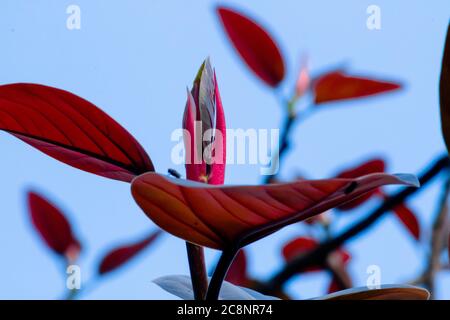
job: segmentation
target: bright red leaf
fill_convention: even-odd
[[[51,249],[56,253],[64,257],[68,262],[72,262],[76,260],[81,249],[80,243],[73,234],[72,229],[69,222],[61,210],[44,197],[34,192],[28,192],[28,204],[29,212],[33,226],[50,249]]]
[[[128,132],[109,116],[91,103],[67,91],[41,85],[20,83],[0,86],[0,129],[8,132],[46,154],[69,165],[88,172],[113,179],[129,182],[137,175],[154,170],[153,164],[147,154],[139,144]]]
[[[154,242],[162,232],[159,230],[152,233],[147,237],[140,241],[136,243],[121,246],[112,250],[105,255],[101,261],[98,269],[98,273],[102,275],[111,272],[124,265]]]
[[[318,77],[313,82],[313,88],[315,103],[318,104],[335,101],[365,97],[388,92],[400,89],[402,87],[399,83],[383,81],[374,79],[348,75],[341,71],[334,71]]]
[[[412,236],[417,240],[420,240],[420,226],[417,218],[415,214],[404,204],[399,204],[401,205],[396,206],[393,210],[395,214],[400,220],[407,229]]]
[[[247,259],[244,249],[240,249],[233,262],[228,270],[225,280],[236,285],[241,286],[247,287],[250,281],[248,277],[247,270]]]
[[[266,30],[257,23],[248,17],[231,9],[222,7],[218,7],[217,11],[219,15],[224,28],[230,40],[241,57],[246,63],[249,68],[263,81],[270,86],[275,87],[282,81],[285,75],[285,67],[282,55],[276,43]]]
[[[336,178],[355,178],[364,175],[375,173],[380,173],[385,172],[385,162],[381,159],[376,158],[365,162],[362,164],[352,168],[348,169],[337,174]],[[355,208],[362,204],[368,200],[377,193],[378,189],[375,189],[356,199],[352,201],[338,207],[338,209],[343,210],[350,210]]]
[[[223,249],[231,245],[244,246],[268,235],[290,224],[303,220],[349,201],[382,185],[395,184],[418,186],[417,178],[410,175],[400,175],[374,174],[354,179],[336,179],[309,181],[298,181],[290,183],[255,186],[215,186],[163,176],[155,173],[146,173],[133,180],[131,190],[135,200],[150,219],[166,231],[187,241],[200,245],[217,249]]]

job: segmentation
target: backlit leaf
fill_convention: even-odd
[[[395,82],[391,82],[370,78],[348,75],[341,71],[334,71],[321,76],[320,76],[313,81],[314,100],[317,105],[328,102],[359,98],[365,97],[397,90],[401,88],[401,84]]]
[[[99,266],[98,273],[102,275],[113,271],[122,266],[133,258],[140,253],[150,245],[158,238],[161,233],[161,229],[157,231],[152,233],[147,237],[140,241],[135,243],[122,246],[116,248],[107,253],[103,258]]]
[[[33,226],[50,249],[62,256],[69,262],[75,261],[80,253],[81,247],[80,243],[74,235],[70,224],[63,212],[43,196],[35,192],[28,192],[28,204],[29,212]]]
[[[69,92],[51,87],[35,84],[18,83],[0,86],[0,129],[8,132],[46,154],[69,165],[88,172],[113,179],[129,182],[137,175],[154,170],[153,164],[147,154],[139,144],[128,132],[109,116],[91,103]]]
[[[425,289],[418,287],[406,285],[383,285],[378,289],[369,289],[366,287],[361,287],[349,289],[313,299],[316,300],[428,300],[431,294]]]
[[[173,178],[154,173],[146,173],[134,179],[131,188],[134,199],[150,219],[166,231],[187,241],[200,245],[217,249],[223,249],[231,245],[244,246],[268,235],[290,224],[303,220],[349,201],[380,186],[388,184],[400,184],[410,186],[418,186],[418,180],[413,175],[399,175],[373,174],[354,179],[335,179],[310,181],[306,180],[283,184],[276,184],[257,186],[216,186]]]
[[[282,55],[277,45],[270,34],[262,27],[257,23],[248,17],[229,8],[219,7],[217,10],[223,26],[231,42],[241,57],[252,71],[263,81],[270,86],[275,87],[282,81],[285,75],[285,67]]]

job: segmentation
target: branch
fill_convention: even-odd
[[[351,227],[346,231],[339,235],[325,242],[305,255],[295,259],[288,263],[276,274],[258,289],[266,293],[270,293],[276,291],[282,287],[284,283],[290,279],[294,275],[312,265],[323,264],[330,253],[337,249],[349,240],[360,234],[371,226],[381,217],[387,212],[391,211],[394,207],[402,203],[408,198],[422,188],[418,189],[412,188],[406,188],[394,195],[389,197],[375,210],[365,218]],[[422,186],[427,184],[444,169],[448,169],[450,165],[450,160],[446,154],[436,160],[432,166],[421,175],[419,179]]]
[[[435,274],[442,269],[440,258],[442,251],[446,246],[445,240],[448,211],[447,201],[450,190],[450,178],[447,178],[439,200],[438,210],[433,224],[430,242],[430,251],[426,267],[422,274],[412,283],[417,284],[421,284],[433,294],[435,287]]]

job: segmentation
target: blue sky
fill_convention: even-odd
[[[294,129],[292,136],[294,148],[287,157],[282,169],[282,176],[287,179],[301,172],[312,178],[328,178],[338,170],[376,155],[386,157],[389,172],[417,172],[445,150],[440,133],[437,87],[444,36],[450,16],[450,4],[447,0],[435,1],[303,1],[176,1],[55,1],[7,0],[0,3],[0,36],[3,45],[0,54],[0,83],[29,82],[45,84],[69,90],[95,103],[133,133],[149,153],[158,171],[163,173],[171,166],[183,173],[183,166],[173,166],[169,155],[174,143],[170,141],[170,133],[180,126],[185,100],[185,87],[190,85],[201,61],[210,55],[218,77],[229,128],[279,128],[282,113],[273,94],[244,67],[225,38],[214,11],[215,4],[227,4],[248,12],[270,29],[279,42],[288,62],[287,90],[292,85],[302,54],[309,54],[312,72],[344,64],[351,71],[399,80],[406,84],[404,91],[381,97],[325,106]],[[2,155],[0,162],[2,199],[0,209],[0,298],[34,298],[51,299],[63,296],[65,280],[62,267],[45,247],[32,229],[26,215],[25,193],[28,188],[39,189],[66,210],[85,246],[81,263],[83,283],[91,281],[101,253],[115,244],[138,238],[155,228],[132,200],[128,185],[81,172],[49,158],[6,134],[0,133]],[[350,266],[356,285],[365,285],[367,265],[374,264],[381,266],[383,284],[409,281],[421,270],[426,242],[416,244],[393,216],[387,216],[366,233],[347,246],[354,256]],[[159,244],[122,270],[99,282],[84,294],[83,298],[148,299],[173,297],[151,283],[152,279],[169,274],[184,274],[188,272],[183,241],[166,235]],[[264,279],[281,266],[280,246],[294,236],[306,233],[301,226],[295,224],[249,247],[251,272]],[[411,201],[410,205],[417,213],[424,230],[429,230],[441,181],[434,186],[427,188]],[[327,284],[326,275],[296,277],[288,286],[289,293],[304,298],[322,294]],[[255,184],[261,181],[258,166],[233,165],[227,169],[226,184]],[[381,7],[382,28],[376,32],[366,29],[366,9],[371,3]],[[81,9],[81,30],[66,29],[66,7],[76,3]],[[339,218],[337,229],[366,214],[378,202],[372,201],[346,217]],[[450,298],[450,275],[447,270],[438,277],[438,296]],[[208,250],[208,260],[211,264],[217,257],[217,252]]]

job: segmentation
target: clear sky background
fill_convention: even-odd
[[[387,158],[389,172],[418,172],[445,150],[440,133],[437,88],[444,37],[450,15],[450,1],[364,1],[277,1],[271,0],[245,1],[123,1],[91,0],[57,1],[5,0],[0,2],[0,79],[1,83],[34,82],[66,89],[92,101],[128,129],[145,147],[159,172],[165,172],[171,166],[184,173],[184,166],[173,166],[170,158],[172,130],[179,128],[185,103],[185,87],[190,85],[202,60],[209,55],[217,73],[229,128],[279,128],[282,113],[273,94],[244,67],[225,37],[214,10],[218,3],[231,5],[247,12],[268,27],[279,42],[288,62],[289,75],[285,88],[292,86],[302,54],[308,54],[313,72],[345,64],[351,71],[403,81],[407,86],[401,92],[347,103],[328,105],[295,128],[292,135],[294,146],[282,169],[282,177],[289,179],[301,172],[312,178],[328,178],[338,170],[358,163],[374,155]],[[0,298],[31,298],[54,299],[64,296],[64,270],[32,229],[26,213],[25,196],[27,188],[34,188],[42,192],[66,210],[84,244],[84,251],[81,260],[83,283],[90,282],[101,255],[114,245],[139,238],[156,228],[134,203],[129,191],[129,185],[82,172],[55,161],[8,135],[0,133],[0,200]],[[382,283],[408,282],[422,270],[428,233],[424,232],[424,241],[416,244],[393,215],[388,215],[365,234],[346,245],[353,257],[350,267],[356,285],[365,286],[367,265],[378,264],[382,272]],[[81,298],[120,299],[173,298],[150,281],[163,275],[188,273],[184,242],[167,234],[152,248],[124,268],[99,282]],[[280,247],[293,236],[306,234],[304,228],[295,224],[249,247],[250,268],[254,276],[265,279],[282,265]],[[436,200],[442,180],[410,200],[410,205],[417,213],[424,230],[429,230],[436,208]],[[323,294],[327,285],[328,275],[318,275],[296,277],[288,286],[288,292],[299,299]],[[261,180],[258,166],[233,165],[227,168],[226,184],[258,184]],[[381,7],[382,30],[372,32],[366,28],[366,9],[372,3]],[[81,7],[81,30],[66,29],[66,9],[71,3]],[[338,221],[340,227],[362,217],[378,203],[374,200]],[[445,271],[438,278],[438,297],[450,299],[450,271]],[[218,252],[208,250],[208,263],[214,263]]]

